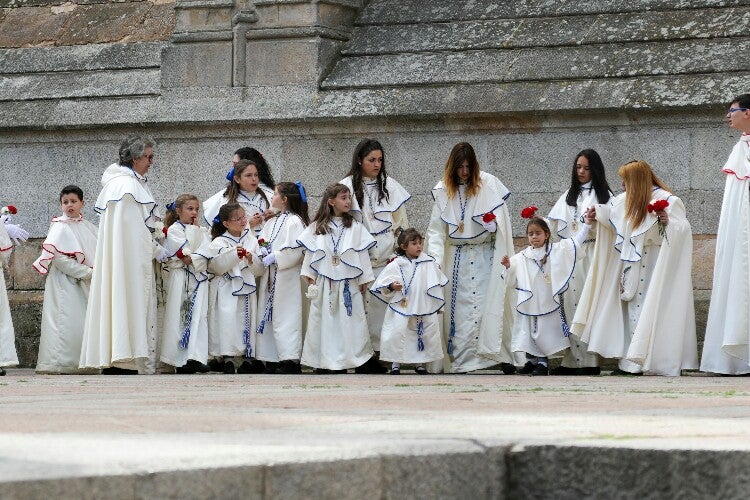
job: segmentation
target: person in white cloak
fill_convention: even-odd
[[[320,207],[313,221],[298,238],[298,242],[306,249],[301,271],[309,286],[307,294],[311,301],[306,332],[303,345],[301,363],[314,368],[317,373],[345,373],[348,368],[355,368],[367,362],[374,354],[371,344],[365,311],[363,294],[367,289],[367,285],[374,280],[368,251],[376,242],[363,225],[357,222],[350,213],[351,203],[351,194],[348,188],[341,184],[332,184],[325,189]]]
[[[103,374],[155,373],[159,362],[154,258],[162,263],[167,257],[167,251],[153,240],[157,218],[155,214],[156,204],[147,182],[146,175],[153,162],[154,143],[152,139],[131,135],[121,143],[118,162],[107,167],[102,176],[102,189],[93,208],[100,216],[96,253],[86,316],[79,367],[84,368],[101,368]]]
[[[176,374],[184,374],[204,373],[210,370],[207,365],[208,349],[208,299],[209,277],[207,271],[207,260],[196,252],[211,241],[208,231],[198,224],[200,205],[199,199],[193,194],[181,194],[174,201],[166,206],[168,211],[165,217],[165,225],[168,229],[164,245],[170,258],[163,265],[163,271],[166,293],[161,351],[161,362],[175,367]]]
[[[395,235],[398,230],[408,227],[405,204],[412,196],[394,179],[386,173],[385,151],[378,141],[371,139],[362,139],[354,150],[350,172],[340,183],[348,187],[353,194],[351,212],[355,219],[364,225],[377,243],[369,251],[374,275],[376,279],[395,251]],[[370,294],[365,294],[365,303],[372,346],[376,354],[372,362],[356,370],[365,373],[384,373],[385,369],[377,361],[377,354],[380,349],[380,336],[387,305]]]
[[[750,200],[749,196],[750,182],[750,94],[743,94],[734,98],[726,115],[730,127],[743,133],[733,149],[722,170],[726,175],[725,188],[717,233],[712,290],[700,369],[704,371],[729,375],[740,375],[750,373],[750,312],[747,305],[750,301],[750,259],[747,252],[750,247]]]
[[[584,149],[576,155],[572,169],[570,188],[560,197],[548,215],[549,225],[553,238],[566,239],[573,237],[583,223],[583,216],[587,209],[595,204],[603,204],[608,202],[612,194],[606,179],[603,163],[598,153],[592,149]],[[550,370],[551,375],[600,375],[599,355],[588,352],[588,346],[575,336],[569,336],[570,346],[565,352],[560,366]],[[572,320],[589,270],[595,238],[589,237],[578,247],[578,259],[568,286],[563,295],[563,305],[566,318]]]
[[[390,374],[400,374],[400,363],[416,363],[415,372],[421,375],[428,374],[425,364],[444,358],[438,314],[445,304],[443,289],[449,281],[432,257],[422,253],[423,237],[416,229],[410,228],[403,231],[398,235],[396,252],[398,256],[385,267],[375,281],[370,290],[373,295],[386,304],[388,308],[382,325],[381,342],[381,359],[392,362]]]
[[[258,260],[263,261],[264,271],[259,280],[258,301],[259,318],[256,339],[256,358],[266,363],[266,373],[301,374],[300,362],[303,336],[303,293],[300,273],[303,259],[303,247],[297,240],[309,223],[307,196],[303,185],[299,182],[282,182],[277,184],[270,205],[280,212],[276,217],[267,221],[260,234]]]
[[[256,276],[262,273],[262,263],[252,257],[259,252],[258,243],[252,230],[247,227],[247,217],[240,204],[232,203],[223,205],[211,230],[212,243],[199,249],[197,253],[208,261],[208,271],[215,276],[210,281],[208,318],[209,326],[209,339],[208,348],[209,354],[223,361],[222,370],[226,374],[243,373],[263,373],[264,365],[255,358],[257,315]],[[235,358],[243,358],[239,366],[235,369]]]
[[[459,143],[452,149],[444,170],[443,179],[432,190],[434,203],[427,233],[427,253],[434,258],[446,275],[450,272],[451,280],[447,289],[450,299],[443,323],[443,333],[452,373],[462,373],[490,367],[499,363],[505,373],[514,373],[516,361],[510,349],[510,320],[504,317],[511,312],[505,308],[505,288],[500,279],[502,268],[500,261],[503,256],[513,252],[512,232],[506,201],[511,192],[494,176],[480,170],[474,149],[467,143]]]
[[[4,367],[18,365],[18,360],[15,345],[15,335],[4,276],[3,266],[8,266],[14,243],[18,244],[28,239],[29,233],[18,225],[12,223],[12,215],[18,212],[14,205],[4,206],[0,214],[0,220],[4,223],[0,224],[0,377],[6,374]]]
[[[511,300],[515,309],[512,332],[512,348],[514,352],[524,354],[529,360],[518,373],[533,375],[549,375],[548,358],[560,357],[570,346],[570,332],[564,307],[563,295],[569,287],[577,263],[583,254],[582,247],[590,228],[591,220],[586,218],[573,236],[550,244],[551,231],[546,221],[534,214],[538,209],[532,206],[521,211],[522,217],[529,219],[526,229],[529,246],[511,258],[504,256],[501,263],[507,270],[504,277],[507,289],[506,297]]]
[[[40,340],[36,368],[36,373],[69,374],[91,372],[95,369],[84,370],[79,368],[83,330],[96,249],[98,227],[83,218],[82,210],[84,205],[83,192],[79,186],[69,185],[61,189],[60,200],[63,215],[53,218],[46,238],[42,245],[42,253],[32,265],[39,273],[46,276]]]
[[[616,374],[647,374],[679,376],[684,369],[695,369],[698,365],[691,267],[692,261],[692,233],[683,202],[670,192],[645,161],[631,161],[618,169],[626,191],[604,205],[595,205],[590,211],[598,222],[596,240],[591,266],[571,328],[574,334],[589,345],[589,350],[607,358],[620,358]]]
[[[270,168],[262,154],[254,148],[244,147],[237,150],[233,157],[232,166],[226,176],[228,183],[226,188],[216,193],[203,203],[204,222],[208,227],[212,226],[221,206],[227,203],[239,203],[247,215],[249,227],[254,228],[256,239],[259,235],[264,221],[276,214],[270,208],[270,200],[273,195],[275,184]]]

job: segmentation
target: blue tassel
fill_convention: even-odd
[[[246,346],[246,357],[251,359],[252,355],[252,350],[250,334],[250,324],[249,301],[249,295],[245,295],[245,327],[243,333],[243,341]]]
[[[567,322],[566,315],[564,309],[564,299],[563,294],[559,294],[560,304],[560,313],[562,330],[565,337],[570,337],[571,333],[569,326]]]
[[[417,331],[418,339],[417,341],[418,351],[424,351],[424,344],[422,336],[423,336],[424,331],[424,327],[423,320],[420,318],[417,325]]]
[[[190,305],[187,317],[185,322],[186,324],[181,337],[179,344],[179,349],[186,349],[190,339],[192,318],[193,310],[197,293],[200,286],[201,282],[197,282],[196,287],[191,297],[190,301]],[[185,278],[189,280],[189,275]]]
[[[262,334],[264,333],[264,329],[266,322],[266,321],[264,318],[260,323],[256,331],[257,333]]]
[[[351,317],[352,315],[352,299],[350,290],[349,285],[349,279],[345,280],[343,294],[344,302],[345,308],[346,306],[347,315]]]
[[[452,355],[453,353],[453,345],[452,338],[449,338],[447,346],[447,351],[449,355]]]

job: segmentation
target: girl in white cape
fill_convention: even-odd
[[[235,153],[232,168],[226,176],[228,183],[225,189],[217,193],[204,202],[204,223],[210,227],[217,215],[221,206],[228,203],[237,203],[244,209],[248,219],[248,226],[254,230],[254,234],[257,238],[266,219],[273,216],[273,212],[269,210],[275,184],[268,165],[260,153],[251,148],[242,148]]]
[[[573,333],[587,343],[590,351],[608,358],[621,358],[616,374],[649,374],[679,376],[682,369],[694,369],[698,367],[692,280],[691,275],[692,253],[692,234],[682,201],[671,193],[646,162],[641,160],[627,163],[618,169],[626,192],[613,198],[609,204],[595,206],[591,214],[598,222],[594,255],[588,277],[576,311],[572,327]]]
[[[168,205],[164,223],[168,229],[164,246],[169,253],[169,259],[164,264],[164,278],[166,291],[161,358],[162,362],[175,367],[176,373],[181,374],[205,373],[209,370],[206,365],[208,353],[208,308],[209,286],[207,270],[207,260],[196,252],[211,240],[207,230],[197,224],[200,207],[199,199],[193,194],[182,194],[173,202]]]
[[[255,351],[255,332],[257,317],[257,308],[255,274],[260,274],[262,265],[252,256],[258,253],[258,244],[253,232],[247,228],[247,218],[243,209],[237,204],[226,204],[221,207],[211,230],[212,242],[200,249],[198,253],[208,260],[208,271],[214,275],[209,286],[209,338],[208,347],[209,355],[223,359],[223,373],[234,374],[236,369],[235,358],[239,357],[243,358],[237,373],[259,373],[263,371],[263,364],[253,358]]]
[[[392,362],[390,374],[400,374],[400,363],[414,363],[416,374],[428,374],[425,363],[443,359],[442,341],[437,313],[444,307],[443,289],[448,281],[433,258],[422,253],[423,237],[416,229],[410,228],[400,233],[397,242],[397,257],[384,268],[370,289],[371,293],[388,306],[382,327],[381,340],[381,359]]]
[[[506,269],[505,282],[508,289],[515,289],[515,293],[507,295],[515,298],[514,303],[515,312],[512,333],[512,348],[514,352],[525,354],[528,361],[518,373],[536,375],[548,375],[548,358],[561,356],[569,346],[570,331],[565,314],[563,295],[569,285],[577,261],[581,254],[581,247],[589,231],[591,221],[587,219],[573,236],[556,243],[550,243],[551,231],[546,221],[535,215],[537,208],[532,206],[522,210],[522,217],[529,219],[526,230],[529,246],[509,259],[507,255],[502,258],[502,264]]]
[[[356,220],[362,223],[377,243],[369,251],[373,274],[377,278],[392,256],[395,249],[395,235],[397,231],[409,227],[404,205],[412,196],[394,179],[386,173],[385,152],[379,141],[364,138],[356,147],[353,155],[351,168],[348,174],[340,183],[348,187],[353,194],[351,212]],[[386,309],[386,304],[367,293],[365,299],[371,342],[376,355],[380,348],[380,335]],[[379,363],[374,362],[364,366],[362,372],[381,373],[385,371]]]
[[[450,372],[462,373],[490,367],[499,363],[506,374],[515,372],[514,358],[510,350],[510,318],[506,322],[505,288],[499,278],[502,272],[501,257],[513,253],[512,231],[506,201],[511,192],[494,176],[480,170],[473,147],[467,143],[459,143],[452,149],[444,170],[443,178],[432,191],[434,203],[427,234],[427,253],[432,256],[451,280],[448,286],[449,302],[443,323],[443,333],[451,363]]]
[[[258,309],[260,316],[256,333],[256,358],[266,362],[266,373],[301,374],[300,360],[302,348],[302,318],[303,312],[301,270],[303,255],[303,247],[297,240],[309,223],[306,191],[301,183],[281,182],[276,187],[270,206],[279,212],[276,217],[267,221],[260,234],[258,260],[263,262],[264,271],[259,280],[258,299]]]
[[[17,365],[18,361],[15,346],[15,336],[4,277],[3,266],[7,266],[15,243],[17,244],[27,239],[29,234],[18,225],[12,223],[12,214],[18,212],[14,206],[10,205],[3,207],[0,217],[1,221],[0,226],[0,377],[6,374],[4,367]]]
[[[332,184],[325,189],[320,207],[312,223],[301,235],[297,241],[306,248],[301,274],[309,284],[308,295],[311,299],[307,328],[302,353],[302,364],[315,368],[317,373],[345,373],[346,369],[361,366],[373,356],[365,312],[363,294],[368,284],[374,280],[368,251],[376,242],[363,225],[357,222],[350,213],[351,203],[351,194],[348,188],[341,184]]]
[[[79,368],[84,323],[96,248],[98,227],[83,218],[82,209],[84,205],[83,192],[78,186],[70,185],[61,189],[60,200],[63,215],[53,218],[39,258],[33,264],[35,269],[46,278],[40,340],[36,369],[37,373],[57,373],[72,374],[96,371]]]
[[[552,235],[564,239],[573,237],[583,223],[584,212],[595,204],[604,204],[611,198],[612,194],[606,179],[603,163],[598,153],[592,149],[584,149],[576,155],[572,170],[570,187],[558,200],[548,215],[549,225]],[[588,352],[588,346],[572,334],[568,338],[571,347],[566,351],[560,366],[550,371],[552,375],[600,375],[599,355]],[[564,311],[568,319],[572,320],[589,270],[595,239],[591,236],[584,240],[578,251],[578,259],[567,289],[564,293]]]

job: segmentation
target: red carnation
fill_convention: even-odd
[[[495,220],[496,218],[495,214],[491,212],[487,212],[489,213],[485,213],[482,217],[482,221],[487,224]]]
[[[526,219],[531,218],[535,215],[535,213],[538,209],[537,207],[533,206],[528,206],[521,211],[521,217]]]
[[[168,232],[168,228],[166,226],[162,228],[162,231],[165,236],[167,236]]]
[[[665,209],[669,206],[669,202],[665,199],[661,199],[663,200],[658,200],[653,203],[648,205],[647,209],[649,213],[666,210]]]
[[[267,247],[268,245],[264,238],[260,238],[259,240],[258,238],[258,245],[261,247]]]
[[[176,254],[176,256],[180,259],[184,258],[185,256],[182,250],[183,249],[179,249]]]
[[[238,255],[240,258],[244,258],[247,254],[247,250],[246,249],[242,247],[238,247]]]
[[[17,209],[16,207],[12,205],[8,205],[7,208],[10,213],[10,214],[14,215],[17,214]]]

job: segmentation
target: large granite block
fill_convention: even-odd
[[[0,80],[1,91],[0,100],[16,101],[38,99],[58,99],[115,96],[156,95],[160,92],[160,72],[156,69],[141,69],[132,71],[109,71],[87,72],[75,74],[65,73],[53,73],[22,75],[14,75]]]
[[[185,43],[172,45],[165,48],[162,57],[161,86],[169,88],[178,87],[230,87],[232,83],[232,52],[231,33],[226,40],[201,43]]]
[[[303,497],[327,498],[343,500],[358,500],[365,496],[381,497],[384,479],[382,473],[382,467],[379,458],[361,458],[338,461],[280,464],[265,469],[263,498],[269,500]]]

